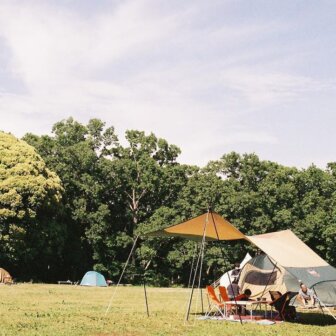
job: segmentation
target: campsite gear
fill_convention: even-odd
[[[146,235],[155,237],[170,236],[176,236],[186,238],[193,240],[202,241],[204,236],[205,241],[229,240],[246,239],[246,236],[232,225],[231,223],[222,217],[218,214],[209,210],[208,212],[202,215],[179,224],[171,226],[167,228],[149,233]]]
[[[206,241],[234,240],[241,239],[246,239],[245,235],[237,229],[229,222],[218,214],[214,212],[209,208],[207,213],[179,224],[171,226],[167,228],[148,233],[147,236],[157,237],[166,236],[175,236],[189,239],[201,242],[193,277],[190,296],[186,316],[186,321],[188,321],[196,278],[198,275],[198,288],[200,289],[201,278],[203,261],[205,244]],[[230,277],[228,277],[230,282],[231,283]]]
[[[296,281],[297,286],[295,290],[296,291],[300,282],[304,283],[310,288],[315,289],[319,297],[323,295],[323,302],[336,305],[336,269],[330,265],[313,251],[290,230],[275,232],[252,236],[248,236],[247,239],[257,246],[266,254],[272,262],[284,268],[288,274],[292,278],[290,282]],[[332,289],[331,293],[325,293],[325,288]],[[331,295],[328,300],[324,298],[324,294]]]
[[[12,284],[13,281],[11,275],[10,276],[9,272],[2,268],[0,268],[0,283],[8,284]]]
[[[240,287],[254,288],[253,292],[256,293],[265,285],[265,279],[271,279],[268,288],[272,290],[277,290],[281,292],[292,291],[297,291],[300,282],[304,282],[307,286],[316,291],[320,299],[327,305],[336,305],[336,269],[331,266],[321,258],[289,230],[282,231],[249,237],[247,238],[268,254],[268,256],[254,258],[246,265],[242,271],[240,281]],[[276,264],[274,272],[269,271]],[[243,279],[243,275],[249,277],[249,280]]]
[[[107,284],[105,279],[103,275],[97,272],[93,271],[88,271],[84,276],[81,281],[80,285],[83,286],[92,286],[107,287]]]
[[[321,258],[297,237],[291,230],[288,230],[252,236],[246,236],[218,214],[212,212],[209,207],[208,212],[202,215],[182,223],[170,226],[166,228],[145,234],[146,236],[159,237],[164,236],[173,237],[173,236],[186,238],[201,242],[198,252],[197,260],[193,276],[190,295],[186,317],[186,322],[188,320],[196,278],[198,274],[198,288],[200,289],[202,270],[202,266],[206,241],[235,240],[243,239],[252,243],[267,254],[274,270],[263,276],[263,290],[260,291],[259,295],[266,291],[266,288],[271,281],[277,268],[283,267],[286,271],[296,283],[297,290],[299,280],[305,282],[309,287],[314,289],[321,296],[320,292],[330,296],[331,300],[327,301],[323,299],[324,304],[332,304],[336,305],[336,269],[331,266]],[[135,247],[138,237],[136,237],[128,258],[118,282],[119,284]],[[110,308],[115,292],[111,298],[106,311],[106,315]],[[231,284],[231,279],[228,274],[228,278]]]
[[[296,311],[295,307],[290,305],[290,302],[293,297],[297,295],[297,292],[286,292],[285,294],[281,295],[281,293],[276,291],[270,291],[270,294],[272,298],[273,302],[269,304],[274,307],[278,312],[281,319],[281,320],[286,321],[294,321],[296,318]]]
[[[205,316],[207,317],[216,310],[218,312],[219,312],[222,317],[225,318],[224,310],[225,306],[223,302],[220,302],[216,295],[214,288],[211,286],[206,286],[207,293],[210,301],[210,306],[208,311]]]

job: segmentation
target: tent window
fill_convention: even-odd
[[[245,278],[245,282],[255,285],[262,285],[264,286],[268,284],[270,285],[274,284],[277,278],[277,271],[265,273],[263,273],[256,271],[251,271],[249,272],[248,272]]]

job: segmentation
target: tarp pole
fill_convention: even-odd
[[[203,300],[201,284],[202,269],[204,256],[204,251],[205,241],[203,246],[201,259],[199,275],[199,281],[198,285],[200,292],[201,298],[202,314],[204,313],[204,309]]]
[[[190,287],[191,279],[192,279],[192,275],[194,270],[194,266],[195,256],[197,253],[198,248],[197,247],[197,241],[195,244],[195,251],[193,255],[191,269],[188,282],[188,288]]]
[[[199,265],[199,263],[201,255],[202,247],[201,247],[199,251],[199,255],[198,256],[196,266],[194,273],[193,279],[191,287],[191,291],[188,306],[187,310],[186,319],[184,320],[188,321],[190,312],[190,310],[192,299],[194,288],[194,286],[196,278],[197,272]]]
[[[130,252],[123,269],[118,281],[118,282],[115,288],[110,300],[107,308],[105,312],[105,316],[106,316],[110,308],[115,295],[121,281],[127,266],[132,255],[138,239],[139,237],[139,235],[137,235],[135,239],[132,247]]]
[[[321,303],[317,295],[315,288],[313,287],[314,292],[318,302],[320,308],[323,314],[324,315],[325,315],[324,311],[321,305]]]
[[[218,241],[220,241],[219,237],[215,220],[213,216],[212,211],[210,211],[213,221],[217,238]],[[242,323],[242,321],[240,312],[238,308],[236,297],[234,296],[235,305],[236,305],[241,325]],[[231,288],[232,288],[232,284],[231,279],[229,273],[230,272],[227,272],[229,281],[230,283]],[[225,257],[223,249],[221,247],[222,257],[224,261]]]
[[[187,310],[186,319],[184,320],[188,321],[189,317],[192,299],[194,288],[197,272],[199,265],[200,258],[204,251],[205,238],[206,232],[206,228],[208,223],[208,219],[209,211],[211,210],[208,210],[207,216],[204,224],[202,241],[201,246],[199,253],[195,270],[193,279],[192,288],[191,292],[188,306]]]
[[[267,282],[265,286],[261,295],[261,299],[262,298],[265,292],[267,287],[268,287],[269,283],[274,272],[277,264],[277,261],[274,265],[272,272],[271,272]],[[256,310],[259,306],[259,308],[261,307],[261,303],[260,303],[256,306]],[[269,258],[268,255],[267,257]]]
[[[336,320],[336,319],[335,315],[333,315],[328,307],[321,301],[317,295],[315,288],[313,287],[314,292],[316,296],[317,301],[318,301],[320,308],[322,311],[324,315],[325,315],[324,311],[322,307],[323,304],[324,307],[335,320]]]
[[[146,307],[147,317],[149,317],[149,310],[148,303],[147,294],[146,287],[146,283],[145,272],[143,275],[143,286],[144,290],[145,300]]]

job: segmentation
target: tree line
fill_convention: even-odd
[[[51,135],[40,136],[29,133],[20,140],[9,134],[0,131],[0,266],[8,269],[13,276],[23,281],[32,279],[36,281],[52,282],[64,279],[79,280],[87,270],[94,269],[113,280],[117,279],[137,235],[178,223],[206,212],[209,206],[228,220],[246,235],[258,234],[290,228],[324,259],[335,266],[336,228],[336,162],[329,163],[325,170],[312,165],[306,169],[287,167],[274,162],[262,160],[255,154],[240,154],[233,152],[225,154],[218,160],[209,162],[204,168],[178,163],[179,148],[154,135],[135,130],[126,131],[124,141],[120,141],[113,127],[107,127],[101,120],[91,119],[86,126],[70,118],[54,124]],[[145,269],[149,281],[156,285],[184,285],[188,283],[189,271],[196,246],[194,242],[177,238],[141,238],[127,271],[125,281],[138,281],[132,274],[141,273]],[[256,253],[255,247],[243,242],[208,242],[206,248],[204,274],[204,281],[212,281],[236,261],[242,259],[246,251]]]

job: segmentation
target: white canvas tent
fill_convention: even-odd
[[[231,282],[233,281],[235,277],[233,276],[232,275],[233,270],[230,270],[222,275],[220,279],[219,284],[221,286],[223,286],[227,288],[230,284],[230,280],[231,280]],[[253,258],[251,256],[248,252],[240,264],[240,270],[244,267],[247,262]],[[229,280],[229,276],[230,278]]]

